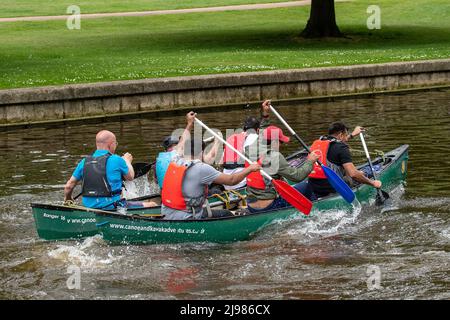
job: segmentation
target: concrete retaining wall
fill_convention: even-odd
[[[212,106],[242,103],[253,103],[268,98],[275,100],[364,93],[374,93],[386,91],[446,85],[450,85],[450,59],[439,60],[318,68],[229,74],[122,81],[101,83],[43,87],[22,89],[0,90],[0,126],[23,125],[29,123],[45,121],[67,121],[75,119],[95,117],[107,117],[118,115],[180,109],[189,107]]]

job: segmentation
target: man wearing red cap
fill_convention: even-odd
[[[309,176],[314,164],[319,159],[319,155],[312,153],[308,155],[307,159],[299,168],[291,167],[285,158],[279,151],[280,144],[289,142],[289,137],[285,136],[282,130],[276,126],[270,125],[269,115],[270,109],[270,100],[265,100],[262,106],[262,115],[263,121],[261,122],[260,137],[258,141],[257,146],[253,145],[246,149],[247,153],[252,160],[257,160],[262,165],[263,169],[275,179],[285,178],[293,182],[299,183]],[[270,182],[261,175],[259,171],[251,173],[247,178],[248,210],[252,213],[256,213],[291,206],[285,200],[278,195],[275,189]],[[255,148],[258,148],[258,159],[254,159]]]

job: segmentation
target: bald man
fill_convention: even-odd
[[[96,146],[97,150],[91,155],[80,161],[72,175],[65,185],[64,192],[65,201],[73,200],[72,195],[74,189],[79,181],[83,181],[82,186],[82,204],[86,207],[107,210],[115,209],[118,204],[129,207],[149,207],[156,206],[156,203],[150,201],[146,202],[128,202],[121,200],[122,182],[124,180],[130,181],[134,179],[134,171],[131,164],[133,159],[131,153],[126,153],[121,157],[114,154],[118,144],[115,136],[111,131],[103,130],[96,134]]]

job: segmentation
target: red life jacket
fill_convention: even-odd
[[[330,144],[333,141],[327,140],[321,140],[319,139],[314,141],[311,147],[311,152],[318,151],[320,151],[320,158],[319,160],[322,164],[327,165],[327,155]],[[316,179],[325,179],[327,178],[321,166],[316,162],[317,163],[314,163],[312,172],[310,173],[308,177]]]
[[[227,142],[233,146],[234,148],[243,153],[244,149],[244,144],[246,136],[246,132],[241,132],[243,133],[234,134],[230,136],[227,140]],[[238,164],[240,159],[239,155],[232,150],[227,146],[226,145],[224,149],[223,160],[223,164]]]
[[[179,165],[175,162],[171,162],[168,168],[164,179],[163,186],[161,193],[161,199],[163,204],[168,207],[177,210],[187,211],[187,204],[182,191],[182,186],[184,178],[188,169],[195,165],[195,163],[191,163],[190,165]],[[204,196],[206,200],[208,193],[208,186],[205,186],[205,191]]]
[[[182,191],[182,183],[188,167],[184,165],[178,165],[174,162],[171,162],[167,170],[163,183],[161,194],[161,200],[164,205],[173,209],[180,210],[186,210],[187,208],[185,200]]]
[[[261,171],[257,171],[249,174],[246,179],[247,179],[247,186],[250,187],[257,189],[264,190],[266,189],[266,184],[264,179],[260,172]],[[260,158],[257,162],[258,162],[258,164],[262,165],[262,158]],[[245,167],[249,167],[249,163],[245,162]]]

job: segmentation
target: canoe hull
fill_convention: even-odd
[[[67,208],[60,206],[55,210],[55,206],[34,204],[32,206],[32,211],[35,222],[37,232],[40,238],[47,240],[78,239],[89,237],[98,234],[99,231],[96,225],[96,218],[95,213],[86,211]]]
[[[112,244],[145,244],[168,243],[195,242],[211,242],[222,243],[247,240],[253,236],[258,231],[276,220],[285,219],[298,213],[296,209],[291,209],[278,212],[271,212],[255,215],[250,215],[226,219],[221,219],[181,221],[174,221],[162,220],[156,221],[148,219],[139,218],[119,217],[116,215],[97,215],[98,225],[105,240]]]

